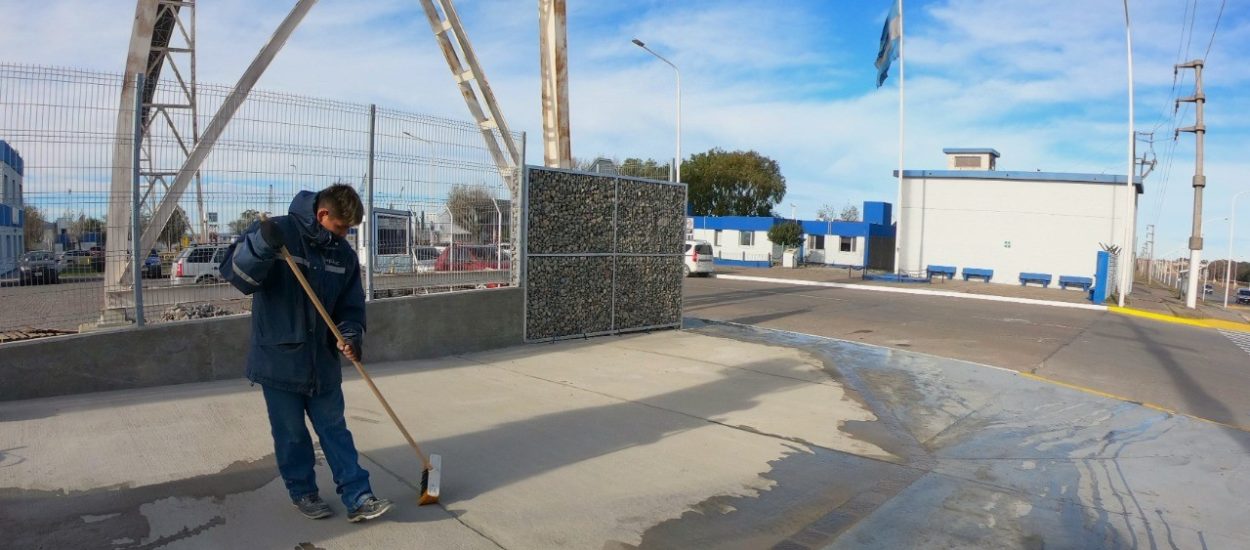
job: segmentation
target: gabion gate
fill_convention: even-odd
[[[535,342],[665,328],[680,327],[682,309],[682,256],[687,187],[683,184],[527,166],[524,187],[525,212],[523,277],[525,292],[525,337],[527,342]]]

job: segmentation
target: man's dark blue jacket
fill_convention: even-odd
[[[220,267],[223,277],[243,293],[252,295],[252,338],[247,360],[248,380],[271,388],[316,396],[339,386],[342,380],[340,357],[333,335],[276,249],[269,246],[259,232],[259,223],[254,223],[231,247]],[[357,254],[347,242],[326,230],[316,221],[315,212],[317,193],[302,191],[291,202],[288,215],[272,218],[282,231],[286,247],[344,336],[360,355],[365,323],[365,303]]]

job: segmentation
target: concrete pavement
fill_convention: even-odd
[[[733,326],[695,323],[690,330],[520,347],[431,361],[394,363],[376,368],[379,385],[428,450],[443,454],[446,471],[441,506],[414,506],[418,463],[359,379],[346,382],[348,420],[378,493],[402,504],[384,518],[360,526],[346,523],[324,466],[318,468],[322,490],[340,514],[329,521],[306,521],[291,508],[276,473],[260,392],[238,380],[0,404],[0,539],[12,548],[684,548],[1133,547],[1157,546],[1232,548],[1250,537],[1245,496],[1250,489],[1249,434],[1031,380],[1005,370],[848,342]]]

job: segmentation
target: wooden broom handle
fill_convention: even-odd
[[[315,293],[285,246],[281,246],[280,253],[313,304],[333,333],[339,343],[348,346],[347,342]],[[363,366],[357,359],[350,360],[384,408],[394,423],[421,460],[425,470],[430,470],[432,467],[427,457],[404,426],[365,370]]]

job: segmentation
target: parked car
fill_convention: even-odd
[[[1242,288],[1237,291],[1236,298],[1236,303],[1241,304],[1250,304],[1250,288]]]
[[[59,276],[62,265],[51,251],[32,251],[23,255],[19,262],[19,284],[59,283]]]
[[[95,271],[104,271],[105,267],[105,249],[100,246],[93,246],[88,249],[91,258],[90,265]]]
[[[685,277],[689,277],[693,275],[698,275],[707,276],[715,272],[714,263],[714,252],[712,247],[707,241],[686,241],[684,248],[683,269],[683,273]]]
[[[1204,293],[1205,294],[1209,295],[1214,293],[1214,286],[1210,284],[1206,284],[1203,289]]]
[[[204,244],[186,248],[175,257],[170,278],[172,285],[197,284],[214,284],[224,281],[218,267],[224,258],[229,244]]]
[[[416,272],[421,273],[436,271],[436,264],[441,252],[437,247],[431,246],[418,246],[413,249],[414,268]]]
[[[456,244],[446,248],[440,253],[435,262],[435,271],[480,271],[510,268],[511,256],[509,252],[501,250],[494,246],[472,245],[462,245]]]
[[[162,259],[155,249],[152,249],[149,255],[144,261],[142,275],[146,278],[161,278],[162,274]]]
[[[64,266],[68,268],[85,267],[90,267],[92,264],[92,257],[90,252],[86,250],[69,250],[61,254],[61,260]]]

